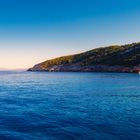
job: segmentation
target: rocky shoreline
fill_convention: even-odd
[[[39,65],[37,65],[32,68],[28,69],[28,71],[41,71],[56,72],[119,72],[134,73],[139,73],[140,69],[140,65],[132,67],[116,66],[100,65],[87,66],[83,67],[79,65],[81,64],[73,64],[71,65],[54,65],[54,66],[42,69]]]

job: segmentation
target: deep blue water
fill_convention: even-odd
[[[136,74],[108,73],[67,73],[27,72],[0,72],[0,140],[140,140],[140,75]]]

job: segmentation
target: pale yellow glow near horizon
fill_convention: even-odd
[[[75,53],[83,51],[79,49],[79,50],[73,47],[73,49],[70,49],[72,44],[67,45],[65,44],[52,43],[40,42],[33,42],[29,41],[25,42],[15,41],[16,42],[11,41],[9,42],[0,42],[0,69],[7,69],[11,70],[16,69],[27,69],[35,65],[36,64],[46,60],[49,59],[53,58],[70,54],[74,54]]]
[[[11,42],[13,41],[9,42],[0,43],[0,69],[27,69],[31,67],[37,63],[44,61],[50,57],[52,57],[47,52],[47,50],[50,51],[49,49],[46,49],[44,47],[45,44],[38,43],[26,42]],[[43,47],[40,47],[41,46]]]

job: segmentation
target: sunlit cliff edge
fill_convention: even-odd
[[[37,64],[31,68],[28,69],[28,71],[47,71],[66,72],[139,72],[140,70],[140,42],[136,43],[135,43],[123,45],[117,45],[105,47],[98,48],[88,51],[78,54],[65,56],[45,61],[41,63]]]

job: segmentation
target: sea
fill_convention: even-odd
[[[109,73],[75,72],[37,72],[15,71],[1,71],[0,74],[0,140],[140,140],[140,74],[120,73]]]

